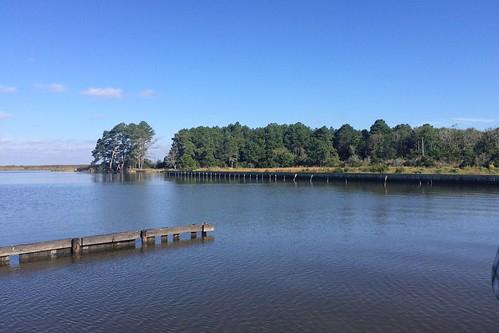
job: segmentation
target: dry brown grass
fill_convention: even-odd
[[[380,171],[372,166],[362,166],[360,167],[298,167],[276,168],[205,168],[195,170],[197,171],[208,171],[215,172],[219,171],[232,172],[268,172],[303,173],[379,173]],[[384,173],[417,174],[444,174],[477,175],[498,175],[499,173],[497,169],[493,168],[489,169],[485,168],[472,167],[468,168],[460,168],[450,166],[446,167],[388,167],[382,171]]]

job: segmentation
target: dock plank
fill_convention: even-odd
[[[29,244],[23,244],[12,246],[0,247],[0,257],[7,256],[24,254],[62,249],[71,248],[71,239],[64,239],[62,240],[48,241]]]
[[[80,252],[80,247],[88,249],[89,247],[103,245],[109,245],[133,242],[141,238],[143,243],[151,240],[158,236],[165,237],[172,235],[177,238],[180,234],[190,233],[191,237],[198,232],[203,234],[216,230],[212,224],[194,224],[187,226],[181,226],[157,228],[148,229],[140,231],[130,231],[99,235],[50,241],[46,241],[28,244],[23,244],[11,246],[0,247],[0,264],[8,262],[10,256],[18,255],[22,256],[34,253],[40,253],[61,250],[66,250],[75,254]]]

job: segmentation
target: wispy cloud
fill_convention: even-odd
[[[19,140],[11,138],[0,137],[0,150],[3,152],[0,155],[0,165],[10,165],[17,164],[21,165],[40,164],[71,164],[88,163],[91,159],[91,152],[95,145],[95,141],[91,140]]]
[[[0,94],[10,94],[15,93],[17,92],[17,88],[12,86],[0,86]]]
[[[9,113],[3,112],[0,111],[0,121],[3,120],[10,118],[11,118],[11,115]]]
[[[42,90],[54,93],[61,93],[65,91],[66,89],[66,88],[63,84],[57,83],[52,83],[50,84],[36,84],[35,87]]]
[[[140,97],[147,98],[153,97],[155,95],[155,91],[152,89],[144,89],[146,90],[142,90],[139,94]]]
[[[96,88],[92,87],[82,91],[81,94],[87,96],[102,98],[119,98],[123,97],[123,92],[121,89],[117,88]]]
[[[482,124],[487,124],[496,122],[498,120],[491,118],[474,118],[460,117],[458,118],[453,118],[453,121],[460,123],[466,123],[471,124],[475,123]]]

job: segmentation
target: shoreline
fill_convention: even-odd
[[[313,172],[298,172],[256,171],[252,172],[236,171],[193,171],[169,170],[165,173],[170,177],[189,179],[224,180],[246,181],[277,182],[290,182],[303,181],[312,182],[317,181],[329,183],[330,182],[361,182],[380,183],[385,186],[390,183],[400,183],[415,184],[420,186],[425,185],[451,184],[462,185],[499,185],[499,175],[445,174],[417,173],[412,174],[406,173],[373,173],[362,172],[351,173],[345,172],[341,173]]]
[[[474,184],[499,185],[499,173],[493,172],[471,173],[470,170],[459,169],[460,173],[436,172],[435,168],[407,168],[402,172],[396,172],[395,168],[391,168],[383,172],[365,171],[353,168],[326,168],[312,167],[310,168],[272,168],[246,169],[212,168],[188,170],[160,169],[147,168],[142,170],[136,169],[127,170],[127,174],[155,174],[164,173],[169,176],[187,178],[209,178],[251,180],[281,181],[297,181],[350,182],[373,182],[385,184],[392,182],[399,183],[424,184],[428,185],[439,184]],[[0,171],[38,171],[61,172],[89,172],[89,165],[41,165],[33,166],[11,165],[9,166],[0,166]]]
[[[76,165],[0,165],[0,171],[41,171],[62,172],[75,172],[83,170],[88,169],[89,165],[81,164]]]

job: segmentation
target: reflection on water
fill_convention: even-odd
[[[499,248],[498,248],[494,263],[492,269],[492,288],[495,294],[497,299],[499,299]]]
[[[93,173],[92,178],[93,182],[98,183],[142,183],[148,181],[157,176],[156,174],[152,174],[140,172],[134,173],[115,173],[117,174],[109,173],[104,174],[102,173]]]
[[[0,332],[53,331],[110,332],[127,331],[250,332],[478,332],[498,333],[499,303],[491,292],[491,255],[496,251],[499,232],[499,189],[490,187],[428,186],[384,184],[306,182],[243,182],[167,178],[163,174],[101,175],[77,173],[0,173],[0,246],[131,230],[208,222],[216,225],[216,242],[169,242],[165,251],[160,245],[84,255],[75,261],[70,257],[43,262],[20,264],[0,275]],[[493,275],[492,287],[497,294],[497,275]]]

